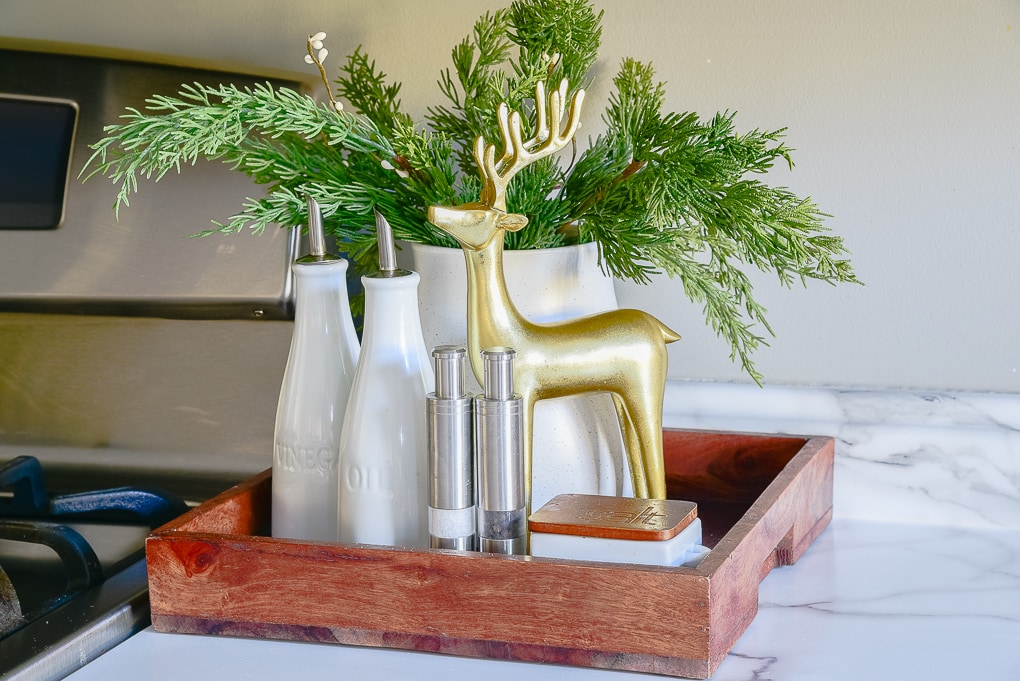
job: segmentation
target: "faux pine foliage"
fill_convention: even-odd
[[[456,245],[426,221],[427,206],[477,200],[480,185],[471,149],[477,135],[497,141],[496,110],[503,100],[533,122],[535,84],[542,79],[553,86],[566,77],[573,88],[587,87],[601,39],[601,18],[585,0],[518,0],[508,8],[480,17],[471,34],[452,50],[452,67],[440,74],[438,86],[444,102],[428,109],[425,125],[416,125],[401,109],[399,84],[390,82],[360,47],[347,57],[335,82],[336,96],[348,106],[324,103],[283,88],[185,85],[176,97],[153,96],[144,112],[131,109],[95,145],[86,173],[107,175],[120,187],[115,208],[127,205],[140,177],[156,179],[200,158],[220,159],[267,187],[264,198],[248,200],[239,212],[206,233],[262,232],[268,225],[295,226],[307,223],[305,194],[322,206],[326,229],[345,242],[356,265],[366,269],[374,259],[373,207],[387,216],[398,239],[449,246]],[[726,113],[704,120],[695,114],[663,112],[664,92],[650,65],[624,58],[603,117],[606,131],[582,148],[529,166],[509,185],[508,210],[529,216],[529,227],[507,236],[507,249],[531,249],[594,241],[599,244],[602,266],[615,276],[644,283],[661,271],[680,281],[688,298],[702,305],[709,325],[730,344],[733,358],[757,381],[751,355],[763,340],[755,329],[773,333],[742,269],[748,265],[776,274],[784,285],[799,281],[857,282],[842,241],[823,226],[824,214],[810,201],[760,179],[777,161],[792,166],[791,150],[783,144],[784,130],[736,132],[733,114]],[[324,51],[314,52],[320,35],[309,38],[309,58],[321,68]]]

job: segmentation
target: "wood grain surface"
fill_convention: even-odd
[[[459,655],[621,669],[695,678],[708,678],[757,613],[757,585],[773,567],[793,563],[824,528],[831,516],[833,445],[832,439],[665,431],[666,465],[672,489],[698,504],[703,524],[713,504],[729,508],[729,527],[721,528],[709,554],[698,568],[644,566],[275,539],[267,536],[271,482],[268,471],[226,492],[150,535],[147,544],[152,619],[156,630],[404,648]]]

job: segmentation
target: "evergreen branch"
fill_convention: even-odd
[[[763,377],[755,368],[751,357],[756,349],[765,342],[764,338],[754,333],[749,325],[742,322],[741,307],[751,311],[755,319],[763,322],[765,310],[752,301],[750,294],[750,285],[743,273],[727,266],[717,260],[708,266],[689,258],[673,257],[668,260],[667,273],[681,281],[686,296],[693,302],[702,304],[706,319],[715,333],[730,344],[730,361],[739,361],[745,372],[760,385]]]
[[[573,212],[582,222],[581,236],[599,241],[603,266],[615,276],[643,282],[659,270],[682,280],[686,296],[701,305],[712,328],[729,343],[734,357],[755,380],[760,380],[750,356],[763,340],[751,330],[757,324],[771,334],[764,310],[754,299],[751,284],[740,268],[745,264],[776,273],[782,283],[790,285],[794,278],[856,282],[850,263],[838,257],[846,252],[841,240],[826,232],[821,220],[826,216],[808,199],[800,199],[784,188],[774,188],[750,177],[767,172],[778,159],[791,163],[790,150],[781,142],[785,131],[734,133],[733,114],[721,113],[704,122],[692,113],[663,115],[664,87],[654,81],[652,67],[625,59],[614,82],[616,87],[604,116],[609,131],[593,142],[566,180],[564,199],[573,203]]]
[[[176,97],[154,96],[142,112],[131,108],[95,145],[81,177],[104,174],[119,186],[116,211],[138,190],[138,177],[156,180],[199,159],[220,160],[268,189],[262,199],[248,199],[236,214],[206,232],[262,232],[271,225],[296,226],[307,221],[305,195],[314,197],[322,209],[325,229],[338,237],[359,270],[375,266],[374,207],[384,212],[398,239],[449,246],[457,244],[426,220],[427,207],[476,201],[481,187],[473,153],[474,139],[499,140],[496,111],[502,102],[522,114],[522,135],[533,134],[535,84],[567,78],[573,88],[587,86],[601,41],[601,17],[586,0],[516,0],[507,8],[483,15],[451,53],[451,66],[439,74],[440,103],[426,109],[431,132],[417,128],[401,108],[399,82],[390,83],[360,46],[347,58],[335,82],[337,92],[355,111],[349,114],[330,97],[333,107],[284,88],[184,85]],[[552,155],[521,171],[507,189],[508,210],[528,216],[528,228],[506,235],[505,248],[543,248],[594,241],[598,243],[601,267],[614,276],[647,284],[659,272],[680,280],[687,298],[702,306],[707,324],[730,345],[732,358],[756,381],[761,380],[750,357],[772,331],[744,270],[751,266],[775,274],[786,287],[795,281],[858,282],[842,240],[824,227],[826,216],[810,199],[764,183],[763,176],[779,162],[793,168],[792,150],[784,144],[785,130],[737,132],[734,113],[722,112],[704,119],[693,113],[664,113],[665,89],[651,65],[624,58],[602,117],[607,129],[565,167]],[[328,89],[322,33],[308,36],[308,62],[316,65]]]
[[[213,86],[183,85],[177,97],[155,96],[147,100],[146,114],[132,108],[120,118],[125,122],[104,127],[107,136],[90,146],[94,151],[82,170],[81,177],[86,180],[96,174],[108,176],[119,188],[114,210],[128,204],[130,195],[136,192],[138,176],[157,181],[172,169],[180,172],[181,165],[193,165],[198,159],[223,160],[242,170],[250,160],[254,169],[269,167],[265,161],[266,144],[253,144],[250,139],[277,140],[287,135],[296,135],[307,142],[329,146],[342,145],[349,150],[391,152],[389,143],[372,123],[363,117],[330,110],[306,96],[285,88],[274,89],[268,84],[242,89],[229,85]]]
[[[534,0],[523,2],[518,0],[512,4],[509,11],[511,30],[508,37],[521,48],[520,59],[522,72],[544,72],[543,78],[555,83],[564,78],[575,87],[587,87],[590,82],[590,70],[597,58],[601,41],[603,12],[596,13],[586,0]],[[546,58],[556,56],[551,64]]]
[[[391,134],[399,126],[411,125],[410,117],[400,112],[401,103],[398,97],[402,84],[386,84],[386,73],[376,70],[375,64],[358,46],[353,54],[349,55],[341,71],[347,75],[339,77],[336,81],[338,95],[348,100],[352,106],[377,125],[386,134]]]
[[[474,140],[478,135],[491,135],[496,125],[495,113],[503,100],[507,84],[505,74],[497,68],[509,58],[510,42],[506,35],[508,27],[506,9],[491,14],[486,13],[476,21],[471,35],[465,38],[452,50],[453,72],[444,69],[439,82],[440,90],[450,103],[449,107],[444,106],[430,107],[426,116],[433,129],[456,141],[457,163],[461,169],[471,169],[474,163],[472,151]]]

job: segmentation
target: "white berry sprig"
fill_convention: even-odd
[[[309,36],[306,44],[307,53],[304,58],[305,62],[309,64],[314,64],[318,69],[322,80],[325,86],[328,97],[334,110],[340,112],[344,109],[343,104],[335,99],[328,77],[324,68],[323,63],[328,55],[328,51],[324,46],[323,42],[326,37],[326,33],[321,31]]]

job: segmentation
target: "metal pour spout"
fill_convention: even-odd
[[[378,209],[374,209],[377,235],[378,257],[379,270],[367,276],[375,278],[383,278],[407,276],[411,272],[398,267],[396,263],[396,250],[392,228]]]
[[[335,262],[341,260],[339,255],[327,252],[321,208],[311,196],[305,195],[308,212],[307,230],[309,242],[309,254],[298,258],[296,262],[300,264]]]
[[[379,270],[386,272],[391,272],[397,269],[396,264],[396,258],[394,240],[392,229],[388,222],[378,210],[374,209],[377,234],[378,256]]]
[[[310,245],[310,254],[313,256],[322,257],[326,255],[326,251],[324,231],[321,210],[316,201],[310,196],[306,196],[308,211],[308,233]]]

